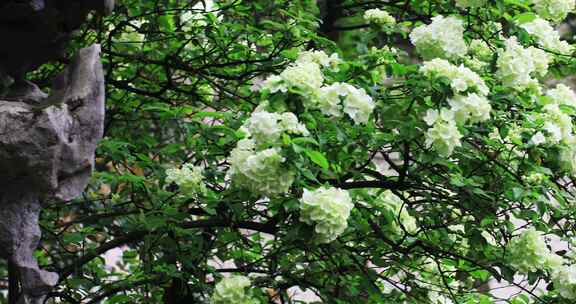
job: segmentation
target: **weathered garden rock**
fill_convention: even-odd
[[[55,79],[51,96],[44,102],[49,104],[32,105],[27,103],[0,100],[0,186],[0,256],[9,260],[17,270],[22,289],[22,294],[19,303],[42,303],[45,296],[58,281],[56,274],[41,270],[32,255],[38,244],[40,237],[38,218],[42,205],[54,200],[70,200],[80,195],[87,185],[93,166],[96,146],[103,134],[104,112],[104,83],[99,44],[80,50],[70,65]]]

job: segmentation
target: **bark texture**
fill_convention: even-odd
[[[43,303],[45,296],[58,281],[58,275],[40,269],[32,254],[41,239],[38,218],[43,204],[56,200],[70,200],[79,196],[87,185],[93,168],[96,145],[103,135],[104,113],[104,82],[100,56],[100,45],[94,45],[80,50],[69,66],[55,78],[51,96],[40,105],[33,105],[26,103],[0,100],[0,186],[0,255],[11,262],[16,269],[21,286],[21,293],[18,303],[27,303],[38,304]]]

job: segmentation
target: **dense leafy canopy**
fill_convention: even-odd
[[[70,50],[95,42],[102,43],[107,86],[106,134],[98,149],[98,163],[91,185],[81,200],[57,203],[42,213],[43,245],[36,254],[44,266],[61,274],[61,282],[49,299],[55,303],[236,303],[292,303],[295,290],[310,290],[321,303],[495,303],[503,295],[490,290],[490,286],[514,286],[505,303],[573,303],[576,299],[576,257],[572,250],[575,219],[574,175],[576,171],[576,139],[571,118],[576,114],[576,94],[559,82],[574,73],[572,29],[574,1],[566,0],[325,0],[228,0],[224,1],[123,0],[110,18],[92,17]],[[32,75],[44,84],[62,65],[51,63]],[[118,251],[122,258],[114,268],[105,265],[103,253]]]

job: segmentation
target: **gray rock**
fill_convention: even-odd
[[[21,303],[29,303],[40,304],[51,289],[58,282],[58,275],[40,269],[32,254],[40,241],[40,230],[38,224],[38,217],[43,205],[55,200],[70,200],[79,196],[87,185],[94,163],[94,155],[97,143],[102,138],[104,119],[104,82],[100,56],[100,45],[95,45],[80,50],[69,66],[56,78],[51,95],[40,105],[33,105],[26,103],[0,100],[0,191],[0,256],[6,258],[16,267],[22,287]]]

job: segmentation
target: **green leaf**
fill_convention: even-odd
[[[310,159],[310,160],[324,169],[328,169],[329,167],[329,163],[325,156],[320,152],[315,150],[305,149],[306,156],[307,155]]]
[[[516,14],[513,18],[514,21],[521,24],[530,22],[534,21],[537,17],[534,13],[528,12],[517,15]]]

